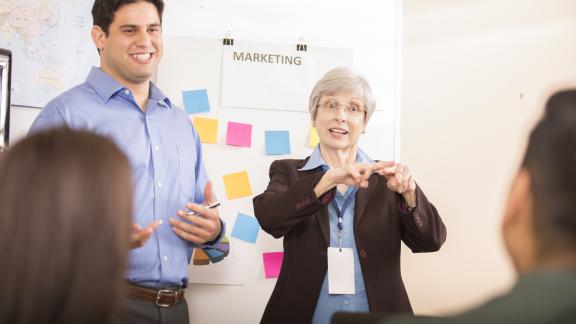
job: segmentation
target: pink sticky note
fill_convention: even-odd
[[[280,272],[281,267],[283,259],[284,252],[269,252],[267,253],[263,253],[263,258],[265,273],[265,278],[277,278]]]
[[[227,135],[226,144],[231,145],[245,147],[251,147],[251,137],[252,125],[248,124],[232,122],[228,122],[227,131]]]

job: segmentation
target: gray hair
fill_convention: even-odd
[[[366,79],[348,68],[344,67],[338,67],[329,71],[317,82],[312,90],[309,100],[309,109],[312,119],[315,119],[317,111],[317,107],[320,101],[323,96],[343,92],[351,92],[360,95],[366,110],[365,123],[367,123],[375,109],[376,103],[373,97],[371,89]]]

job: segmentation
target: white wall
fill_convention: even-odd
[[[476,304],[507,288],[513,283],[514,273],[503,249],[499,226],[508,186],[523,153],[527,132],[541,112],[544,99],[550,88],[559,83],[570,83],[576,86],[576,2],[572,0],[484,0],[466,1],[450,0],[434,1],[404,0],[402,117],[401,132],[401,149],[404,162],[409,165],[431,200],[436,204],[448,228],[448,239],[440,253],[422,256],[404,254],[403,274],[415,312],[427,314],[444,314],[458,311]]]
[[[428,196],[436,204],[448,227],[448,241],[439,253],[418,256],[405,253],[403,261],[403,274],[415,311],[424,314],[446,314],[464,309],[480,302],[512,285],[514,275],[503,249],[500,237],[499,224],[508,184],[515,171],[524,148],[526,135],[535,118],[540,114],[543,100],[550,88],[559,83],[576,83],[576,2],[572,0],[428,0],[404,0],[403,72],[401,141],[402,161],[409,165]],[[246,295],[241,287],[231,287],[195,285],[189,293],[193,323],[254,323],[258,321],[274,282],[268,281],[257,287],[264,293]],[[194,35],[195,31],[187,29],[187,21],[193,12],[212,9],[213,1],[167,0],[165,27],[166,33]],[[374,39],[374,54],[378,48],[378,29],[367,28],[364,34],[350,35],[345,32],[348,20],[336,20],[332,26],[326,26],[323,46],[328,46],[342,38]],[[221,14],[232,21],[249,21],[267,14],[262,9],[263,1],[236,1],[232,7]],[[377,1],[355,1],[349,17],[367,17],[356,21],[362,24],[378,23]],[[38,111],[34,109],[13,109],[11,122],[13,139],[23,135]],[[292,35],[303,35],[312,43],[315,35],[307,35],[301,21],[294,19],[294,29],[277,31],[279,41],[292,41]],[[338,1],[310,1],[311,10],[321,10],[324,6],[326,16],[336,7],[343,11],[350,2]],[[257,28],[240,29],[224,26],[233,31],[235,36],[258,40],[262,37]],[[281,2],[277,8],[286,12],[286,20],[302,14],[287,2]],[[210,296],[226,296],[217,307],[208,303]],[[265,21],[263,28],[274,28],[274,21]]]

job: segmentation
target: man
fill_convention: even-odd
[[[423,323],[430,324],[451,323],[481,324],[553,324],[576,323],[576,90],[557,92],[548,101],[545,113],[530,135],[528,146],[522,165],[512,184],[507,203],[502,227],[505,244],[508,252],[519,275],[518,281],[510,292],[466,313],[453,317],[441,319],[421,319],[402,317],[385,317],[381,324]],[[340,314],[333,319],[333,323],[373,323],[377,322],[359,314],[357,319],[350,319],[350,315]]]
[[[187,286],[188,266],[192,249],[197,246],[207,249],[216,245],[225,231],[217,209],[203,206],[215,200],[202,159],[199,137],[186,114],[176,106],[150,81],[162,55],[162,24],[163,0],[96,0],[92,8],[93,21],[92,38],[100,54],[100,68],[93,67],[85,82],[67,91],[49,102],[32,125],[31,131],[65,124],[73,128],[82,128],[106,135],[113,139],[128,157],[132,166],[135,189],[133,234],[130,239],[132,247],[127,277],[129,283],[127,307],[128,311],[122,319],[122,323],[188,323],[188,312],[182,289]]]

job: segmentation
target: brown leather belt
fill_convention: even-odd
[[[132,298],[149,302],[153,303],[161,307],[170,307],[180,303],[184,296],[184,288],[164,289],[158,289],[158,290],[137,286],[132,284],[128,284],[127,295]]]

